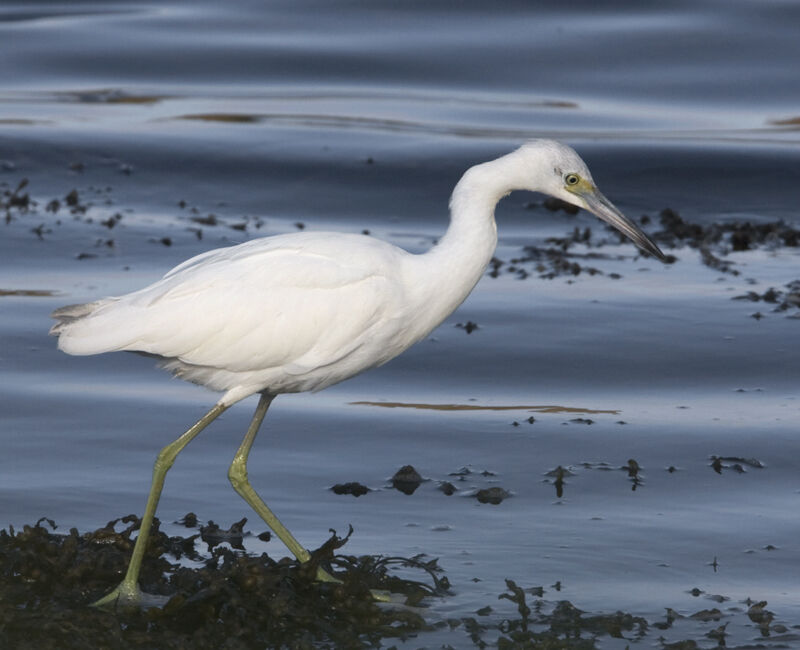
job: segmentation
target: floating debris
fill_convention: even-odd
[[[556,489],[556,494],[558,498],[563,498],[563,488],[566,483],[565,478],[576,475],[574,473],[560,465],[554,469],[547,472],[546,476],[553,479],[552,482]]]
[[[631,481],[632,485],[631,489],[634,491],[644,482],[640,474],[641,468],[637,461],[634,459],[629,459],[626,465],[622,466],[620,469],[627,471],[629,480]]]
[[[475,323],[471,321],[467,321],[465,324],[461,323],[457,323],[456,326],[458,328],[464,329],[467,334],[471,334],[473,330],[479,329],[479,326]]]
[[[762,294],[752,291],[739,295],[733,297],[732,300],[748,301],[753,302],[762,302],[775,305],[771,312],[785,312],[791,309],[800,308],[800,280],[795,280],[785,284],[786,291],[771,287]],[[755,318],[762,318],[760,311],[750,315]]]
[[[766,466],[762,462],[755,458],[725,457],[715,456],[709,456],[711,461],[710,466],[720,475],[723,469],[731,469],[739,473],[746,473],[744,466],[746,465],[753,468],[762,469]]]
[[[243,542],[244,528],[247,518],[244,518],[233,524],[228,530],[223,529],[212,521],[209,521],[207,525],[200,528],[200,534],[202,539],[208,546],[208,550],[210,551],[219,544],[227,543],[233,548],[239,550],[244,550]]]

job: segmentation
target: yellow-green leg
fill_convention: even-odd
[[[296,539],[267,506],[252,487],[248,479],[247,462],[250,450],[266,413],[274,397],[267,394],[262,394],[250,425],[229,469],[228,476],[232,485],[237,492],[267,524],[299,561],[306,562],[310,559],[310,554]],[[331,582],[340,582],[327,572],[320,568],[317,573],[317,580]]]
[[[125,576],[120,585],[110,593],[93,604],[98,607],[120,605],[135,605],[141,603],[141,593],[138,586],[138,578],[151,526],[167,473],[180,451],[214,420],[231,406],[218,402],[208,413],[176,440],[162,449],[158,455],[154,466],[152,484],[131,559]]]

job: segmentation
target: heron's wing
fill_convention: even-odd
[[[392,257],[398,250],[365,238],[335,242],[329,238],[319,244],[312,237],[295,246],[262,240],[265,244],[221,249],[188,261],[148,288],[103,304],[91,315],[72,324],[61,334],[64,349],[81,355],[114,350],[139,351],[177,359],[190,364],[221,368],[236,372],[281,367],[288,373],[302,373],[309,369],[330,364],[357,349],[379,324],[392,323],[402,306],[402,287],[392,274]],[[65,337],[84,341],[84,351],[71,350]]]

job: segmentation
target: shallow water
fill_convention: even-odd
[[[153,370],[153,361],[127,354],[70,359],[46,335],[53,307],[137,289],[192,254],[253,237],[304,228],[369,232],[415,251],[425,249],[445,228],[447,196],[463,170],[537,136],[564,138],[583,154],[603,192],[633,218],[669,207],[700,224],[743,219],[800,223],[796,207],[800,165],[797,5],[783,2],[667,3],[644,9],[637,3],[507,4],[502,11],[477,3],[406,3],[400,9],[361,3],[249,3],[6,3],[0,9],[0,181],[12,190],[25,177],[36,209],[3,225],[0,261],[0,294],[0,409],[4,455],[0,459],[0,513],[4,523],[25,524],[45,515],[84,530],[142,508],[155,452],[210,407],[215,396]],[[430,337],[390,364],[316,395],[285,396],[276,401],[251,458],[250,479],[299,538],[311,547],[354,524],[347,552],[438,556],[456,594],[432,605],[432,617],[465,616],[497,598],[507,576],[526,586],[561,584],[545,597],[567,599],[587,611],[626,610],[653,620],[668,606],[685,615],[714,605],[707,593],[731,599],[716,605],[730,616],[748,598],[765,601],[787,627],[800,622],[798,507],[800,464],[797,319],[731,297],[800,279],[797,248],[769,247],[727,254],[739,276],[710,269],[692,247],[677,248],[672,266],[639,257],[585,214],[571,216],[525,205],[541,198],[518,192],[499,205],[500,260],[520,257],[523,247],[590,226],[608,258],[585,261],[603,274],[541,279],[530,262],[524,281],[511,272],[484,278],[467,302]],[[227,485],[226,469],[255,404],[251,399],[231,411],[186,450],[170,473],[158,516],[172,522],[189,510],[223,524],[251,515]],[[385,486],[395,469],[409,462],[429,479],[410,497]],[[353,402],[524,407],[514,411],[387,407]],[[497,506],[476,503],[470,491],[498,484],[514,494]],[[710,456],[756,459],[764,466],[714,472]],[[329,486],[357,480],[376,490],[359,498],[333,495]],[[738,643],[763,639],[756,626],[737,619],[727,629]],[[560,466],[571,470],[560,499],[548,473]],[[458,630],[414,642],[464,644],[466,637]],[[76,188],[86,215],[71,215],[63,197]],[[621,468],[633,458],[644,480],[636,486]],[[436,488],[445,479],[461,489],[449,498]],[[474,470],[461,482],[449,474],[464,466]],[[480,326],[470,334],[455,326],[468,320]],[[55,215],[44,208],[55,197],[63,204]],[[285,551],[272,541],[263,548],[275,556]],[[113,229],[100,222],[121,213]],[[696,628],[695,639],[717,624]],[[53,295],[18,295],[41,289]]]

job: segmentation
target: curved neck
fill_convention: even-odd
[[[477,282],[494,254],[497,242],[497,234],[494,213],[498,201],[516,188],[524,187],[521,168],[513,153],[492,161],[475,166],[467,170],[455,187],[450,200],[450,225],[438,244],[425,254],[438,262],[449,276],[471,280],[467,293]]]
[[[497,234],[494,211],[499,200],[513,189],[524,186],[519,163],[514,161],[513,153],[493,161],[475,166],[466,171],[453,191],[450,202],[450,223],[446,232],[435,246],[425,253],[415,256],[415,281],[410,285],[418,287],[418,305],[427,316],[420,315],[424,323],[419,324],[429,331],[439,324],[462,303],[480,279],[494,254],[497,242]]]

